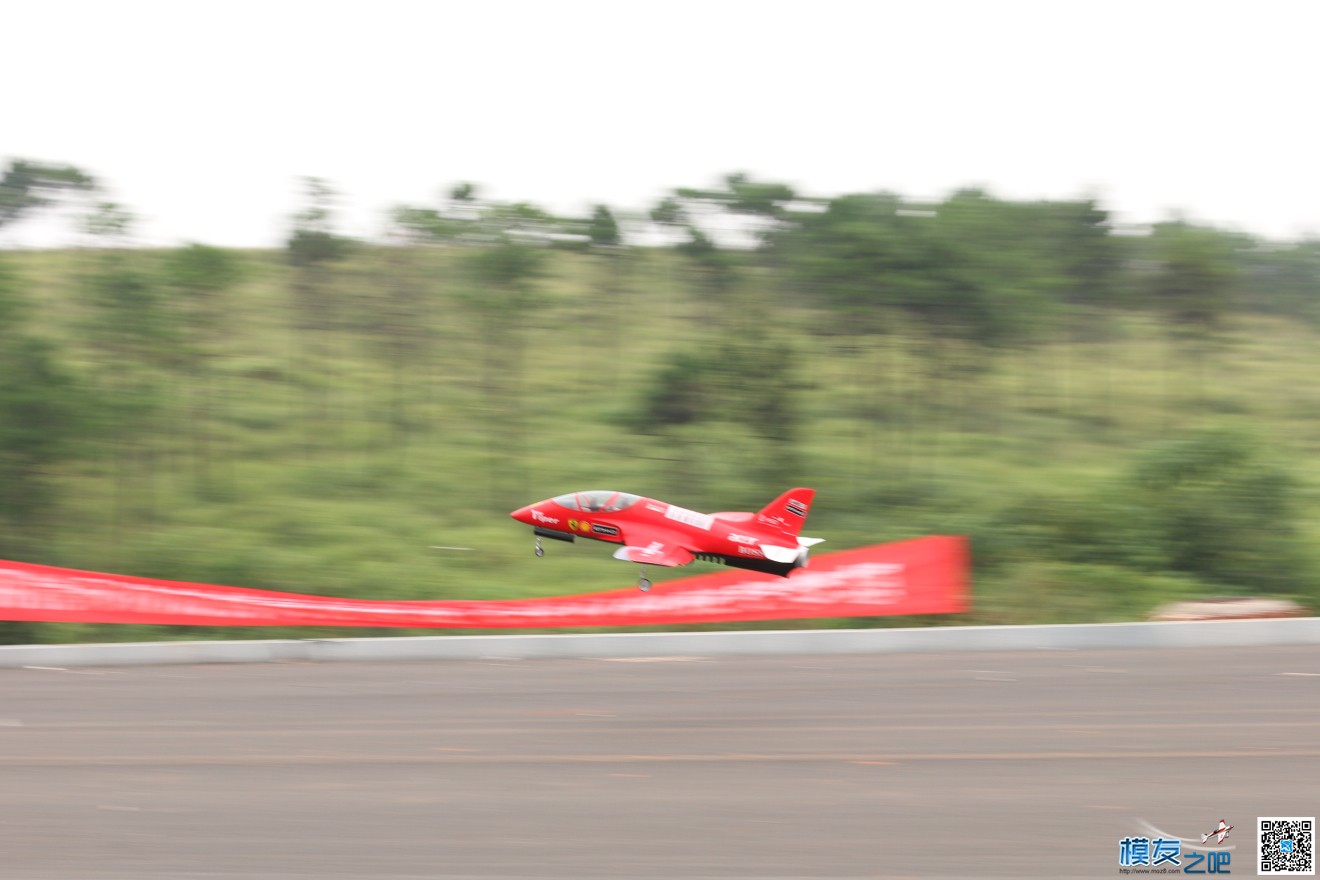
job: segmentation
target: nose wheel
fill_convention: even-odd
[[[545,553],[540,536],[535,537],[535,544],[534,553],[536,557],[543,557]]]

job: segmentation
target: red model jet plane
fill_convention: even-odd
[[[798,537],[814,496],[814,489],[795,487],[757,512],[701,513],[638,495],[606,490],[569,493],[515,510],[511,517],[534,528],[536,556],[543,556],[542,537],[571,542],[580,537],[623,545],[614,553],[615,558],[644,565],[681,566],[698,559],[787,577],[795,569],[807,566],[810,547],[825,539]],[[644,591],[651,587],[643,566],[638,586]]]

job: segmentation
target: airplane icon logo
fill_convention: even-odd
[[[1222,844],[1234,826],[1228,825],[1225,820],[1221,819],[1216,829],[1206,834],[1201,834],[1201,841],[1203,845],[1208,842],[1210,838],[1214,837],[1217,843]]]

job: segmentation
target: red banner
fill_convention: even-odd
[[[702,575],[657,585],[649,594],[631,589],[557,597],[513,600],[388,601],[347,599],[242,588],[156,580],[0,561],[0,620],[229,626],[316,626],[454,628],[529,628],[654,625],[758,620],[952,613],[968,609],[969,555],[965,537],[936,536],[821,555],[787,579],[739,570]]]

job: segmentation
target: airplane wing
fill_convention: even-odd
[[[677,544],[660,540],[653,540],[642,546],[629,545],[621,547],[613,554],[614,558],[635,563],[673,567],[686,565],[694,560],[694,555],[686,549]]]

